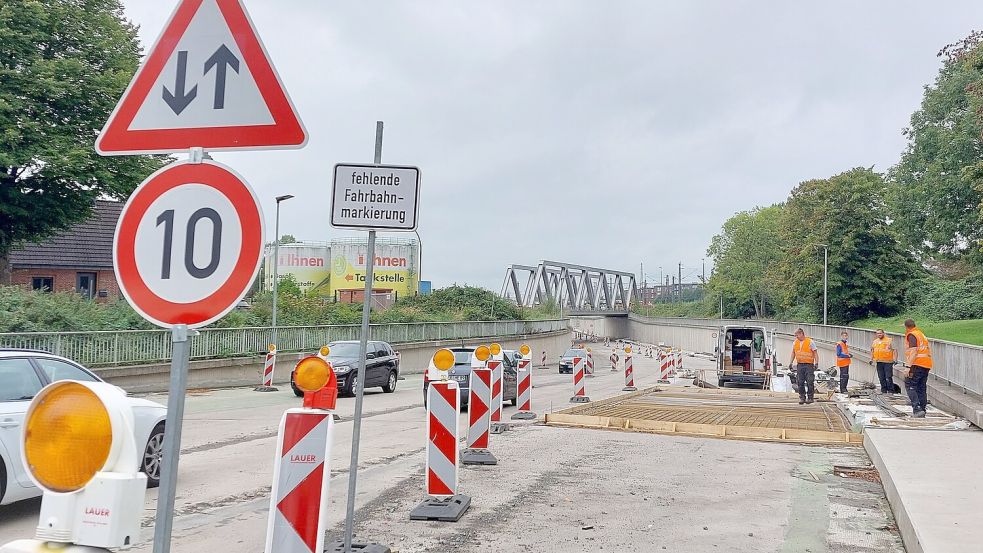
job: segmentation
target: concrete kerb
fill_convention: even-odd
[[[881,477],[881,482],[892,510],[907,553],[924,553],[910,518],[902,502],[897,488],[877,448],[872,445],[869,435],[865,432],[863,446]]]
[[[522,343],[527,343],[535,350],[547,350],[551,358],[557,357],[570,346],[571,330],[561,330],[547,333],[403,343],[393,343],[394,348],[401,353],[401,375],[423,374],[434,351],[442,347],[466,346],[495,341],[501,343],[505,349],[517,349]],[[198,360],[190,362],[189,388],[211,388],[249,386],[258,384],[262,375],[266,353],[257,352],[256,356]],[[153,364],[98,368],[92,370],[103,379],[133,393],[167,391],[170,367],[168,362]],[[302,357],[313,354],[313,350],[309,352],[279,353],[274,378],[274,384],[288,384],[292,368]]]

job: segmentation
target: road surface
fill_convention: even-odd
[[[676,551],[903,552],[880,483],[832,475],[833,465],[864,466],[870,462],[858,447],[821,447],[547,427],[528,423],[492,439],[492,450],[501,462],[495,467],[461,468],[461,492],[473,496],[472,508],[459,523],[409,522],[408,513],[423,497],[424,416],[421,375],[408,376],[393,395],[372,389],[366,393],[356,518],[359,537],[384,542],[400,552],[444,551]],[[262,551],[264,542],[277,426],[283,410],[301,403],[287,387],[271,394],[241,389],[192,390],[187,401],[172,551],[194,553],[205,551]],[[354,400],[340,397],[331,464],[329,538],[339,537],[343,526]],[[568,407],[573,388],[571,375],[558,375],[555,366],[534,371],[533,409],[539,414]],[[0,508],[0,543],[31,536],[36,525],[39,499]],[[596,376],[587,382],[590,398],[601,399],[622,393],[623,373],[609,371],[607,347],[595,346]],[[656,361],[635,355],[635,380],[640,388],[656,385]],[[148,493],[143,541],[133,550],[150,552],[156,492]],[[687,357],[686,366],[708,366],[708,362]],[[152,394],[148,398],[166,404],[166,395]],[[504,419],[516,411],[508,405]]]

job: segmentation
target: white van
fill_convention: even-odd
[[[764,386],[767,376],[777,369],[774,357],[774,334],[767,331],[763,326],[743,325],[728,325],[720,328],[717,334],[716,356],[717,364],[718,386],[722,388],[728,382]]]

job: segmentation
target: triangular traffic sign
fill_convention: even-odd
[[[208,150],[299,148],[306,144],[307,134],[245,9],[240,0],[181,0],[157,41],[134,77],[96,142],[96,150],[102,155],[118,155],[179,152],[198,146]]]

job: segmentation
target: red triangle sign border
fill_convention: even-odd
[[[232,150],[295,149],[305,147],[308,135],[277,73],[241,0],[214,0],[231,32],[242,56],[273,119],[273,124],[185,128],[131,130],[129,128],[141,107],[150,95],[162,71],[205,0],[181,0],[144,62],[137,71],[96,141],[96,151],[102,155],[131,155],[181,152],[197,146],[212,151]]]

